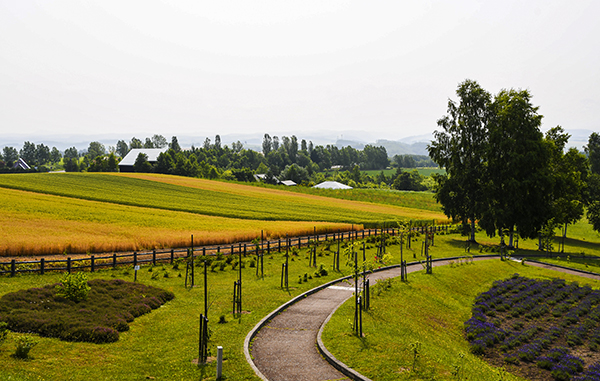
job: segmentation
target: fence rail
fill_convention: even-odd
[[[315,242],[325,242],[330,240],[334,242],[347,240],[358,239],[385,234],[395,236],[399,234],[399,228],[384,228],[382,229],[372,229],[354,230],[304,236],[280,238],[273,240],[261,240],[257,244],[250,242],[240,242],[232,244],[211,246],[206,246],[164,250],[155,250],[143,252],[103,254],[97,256],[93,255],[82,258],[48,259],[42,258],[36,261],[18,261],[14,259],[9,262],[0,262],[0,275],[7,274],[14,276],[18,273],[38,273],[43,274],[48,271],[65,271],[69,273],[73,271],[84,271],[88,270],[92,272],[102,268],[132,265],[167,263],[173,264],[177,259],[192,256],[192,259],[206,255],[212,256],[240,254],[249,255],[261,253],[281,252],[289,248],[299,248]],[[435,232],[443,231],[448,232],[449,225],[433,225],[427,227],[423,226],[413,227],[412,230],[423,233],[427,229],[431,229]]]

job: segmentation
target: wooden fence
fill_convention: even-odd
[[[93,272],[98,269],[128,265],[136,266],[141,264],[174,263],[176,259],[191,256],[193,258],[205,255],[215,256],[220,254],[225,255],[242,254],[247,255],[261,253],[282,252],[289,248],[299,248],[314,242],[322,242],[330,240],[334,242],[347,240],[358,239],[385,234],[393,236],[400,234],[397,228],[387,228],[385,229],[370,229],[358,230],[284,238],[280,238],[276,240],[263,240],[255,244],[251,242],[243,242],[225,245],[195,247],[165,250],[155,250],[143,252],[102,254],[97,256],[93,255],[83,258],[72,258],[47,260],[43,258],[35,261],[18,261],[13,259],[9,262],[0,262],[0,275],[7,274],[14,276],[18,273],[38,273],[43,274],[48,271],[65,271],[69,273],[73,271],[89,271]],[[413,231],[419,231],[423,233],[427,228],[436,232],[444,231],[448,233],[449,225],[426,226],[412,227]]]

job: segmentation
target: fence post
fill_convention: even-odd
[[[15,276],[16,268],[16,264],[14,259],[12,259],[11,262],[11,277],[14,277]]]
[[[71,259],[69,256],[67,259],[67,271],[70,275],[71,271]]]
[[[40,263],[40,274],[43,275],[44,275],[45,258],[41,258]]]
[[[173,264],[174,260],[174,249],[171,249],[170,258],[170,264]]]
[[[116,253],[113,253],[113,269],[116,268],[117,258],[117,257]]]
[[[153,266],[156,266],[156,251],[154,248],[153,253]]]
[[[134,267],[137,266],[137,252],[134,252],[133,257],[133,263]]]
[[[95,270],[95,256],[92,255],[90,259],[90,262],[91,272],[94,272]]]

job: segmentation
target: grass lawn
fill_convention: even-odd
[[[516,272],[524,276],[546,279],[556,277],[600,288],[600,282],[540,269],[510,261],[490,260],[451,267],[434,268],[433,275],[426,275],[423,270],[416,274],[409,274],[409,282],[405,283],[395,280],[373,290],[372,309],[363,314],[363,329],[365,337],[360,339],[352,334],[349,323],[353,318],[354,310],[351,301],[344,304],[335,314],[325,329],[323,339],[326,346],[339,360],[373,380],[418,380],[422,379],[455,380],[459,378],[452,372],[460,371],[464,380],[516,380],[521,379],[508,374],[501,378],[498,369],[487,364],[484,359],[469,353],[469,344],[464,335],[463,323],[471,317],[471,310],[475,297],[480,293],[489,289],[495,280],[509,277]],[[415,362],[412,346],[420,342],[419,356]]]
[[[178,270],[169,265],[152,267],[144,266],[138,273],[138,282],[159,287],[174,293],[176,298],[148,314],[135,319],[130,325],[130,331],[121,333],[119,341],[106,344],[74,343],[51,338],[39,338],[40,342],[31,352],[32,360],[22,361],[12,357],[17,339],[21,334],[11,332],[0,348],[0,379],[35,380],[53,380],[60,379],[137,380],[151,377],[156,380],[193,379],[215,380],[215,363],[200,369],[191,363],[197,356],[199,314],[203,311],[203,287],[184,288],[185,267],[180,264]],[[548,276],[535,269],[512,262],[493,261],[494,266],[483,264],[465,265],[454,268],[435,268],[433,276],[409,274],[409,284],[394,283],[390,289],[373,298],[374,310],[365,316],[367,320],[382,313],[382,319],[373,321],[374,327],[365,326],[366,339],[362,342],[349,335],[350,327],[347,318],[341,317],[339,325],[338,345],[348,345],[351,349],[341,351],[360,360],[347,359],[350,366],[357,366],[368,350],[381,348],[375,357],[385,357],[394,364],[380,366],[393,377],[404,377],[412,363],[406,346],[417,340],[422,342],[420,369],[423,377],[436,372],[447,376],[462,352],[467,353],[467,343],[458,331],[469,316],[473,295],[484,290],[491,281],[519,272],[523,275]],[[324,282],[350,274],[341,257],[342,272],[332,272],[333,255],[321,246],[317,263],[329,271],[327,276],[318,278],[313,275],[316,269],[308,267],[307,249],[303,248],[290,262],[290,293],[279,289],[281,265],[284,261],[283,254],[274,253],[271,258],[265,256],[265,279],[256,278],[256,268],[249,267],[250,257],[246,257],[246,266],[243,270],[243,310],[248,312],[237,318],[231,316],[233,283],[239,274],[229,265],[221,272],[217,266],[214,273],[209,270],[210,326],[212,334],[209,344],[210,353],[215,356],[217,344],[224,347],[224,374],[231,380],[257,380],[243,354],[243,341],[250,329],[267,314],[289,299]],[[56,283],[62,274],[49,273],[45,275],[22,275],[14,278],[0,277],[0,294]],[[437,258],[464,254],[464,238],[457,234],[437,235],[430,254]],[[572,227],[572,244],[567,246],[568,251],[579,252],[584,245],[591,255],[598,252],[598,240],[584,227]],[[133,280],[134,274],[130,267],[89,273],[89,278]],[[422,236],[412,243],[412,250],[403,249],[403,258],[409,261],[420,260]],[[466,354],[464,370],[482,366],[491,376],[495,371],[484,363]],[[379,347],[374,341],[376,331],[393,338],[395,342]],[[388,246],[388,251],[393,257],[390,264],[400,261],[400,245]],[[477,235],[482,243],[496,244],[499,240]],[[196,267],[196,284],[202,285],[201,268]],[[368,258],[373,258],[376,249],[371,243],[367,251]],[[520,246],[527,247],[535,247],[535,241],[522,241]],[[306,274],[313,277],[306,282],[297,281]],[[387,324],[395,325],[405,330],[396,332]],[[227,324],[217,324],[221,316],[225,316]],[[348,313],[348,307],[343,307],[340,313]],[[396,299],[404,301],[397,305]]]
[[[0,379],[37,380],[56,380],[60,379],[81,380],[137,380],[152,377],[157,380],[192,379],[215,380],[215,363],[199,368],[191,363],[198,356],[198,326],[199,314],[203,312],[203,268],[195,267],[195,281],[198,286],[188,290],[184,288],[185,268],[181,263],[178,270],[169,265],[152,267],[144,265],[138,273],[138,282],[162,288],[175,294],[175,299],[130,323],[130,330],[121,333],[118,342],[103,344],[65,342],[55,338],[38,337],[39,343],[31,352],[32,359],[26,361],[13,358],[17,338],[23,334],[10,332],[6,342],[0,346]],[[245,259],[246,265],[242,272],[244,313],[239,319],[231,315],[233,283],[238,278],[238,269],[234,270],[228,264],[222,272],[217,266],[214,273],[208,270],[209,284],[209,327],[212,333],[209,344],[211,355],[216,357],[216,346],[224,346],[224,375],[231,380],[257,380],[243,353],[243,343],[246,335],[264,316],[289,299],[320,284],[350,274],[341,257],[341,273],[330,270],[333,258],[330,252],[324,250],[317,260],[318,266],[322,264],[330,273],[324,277],[314,276],[316,269],[308,266],[307,249],[303,248],[290,261],[290,292],[279,289],[281,266],[284,261],[283,254],[275,253],[264,258],[264,280],[256,276],[256,268],[249,267],[251,256]],[[1,294],[58,282],[62,274],[49,274],[43,275],[23,275],[12,278],[0,277]],[[134,271],[129,267],[115,270],[106,270],[88,274],[89,279],[121,279],[133,281]],[[369,259],[374,256],[376,248],[372,247],[366,252]],[[313,278],[299,284],[299,277],[303,278],[305,273]],[[227,324],[217,324],[221,316],[225,316]]]

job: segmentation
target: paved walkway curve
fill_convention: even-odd
[[[370,380],[348,368],[327,351],[320,340],[321,333],[327,321],[342,304],[353,295],[354,287],[348,276],[323,285],[297,297],[281,306],[258,323],[245,339],[244,349],[247,360],[253,368],[256,374],[264,380],[275,381],[314,381],[337,380]],[[600,275],[532,261],[527,261],[529,265],[536,266],[600,280]],[[371,282],[400,276],[400,268],[399,264],[368,275]],[[423,267],[418,261],[407,265],[407,273],[422,271]],[[433,261],[433,267],[446,265],[457,258],[444,258]],[[497,255],[473,256],[474,261],[485,260],[498,257]],[[328,358],[329,362],[324,357]]]

